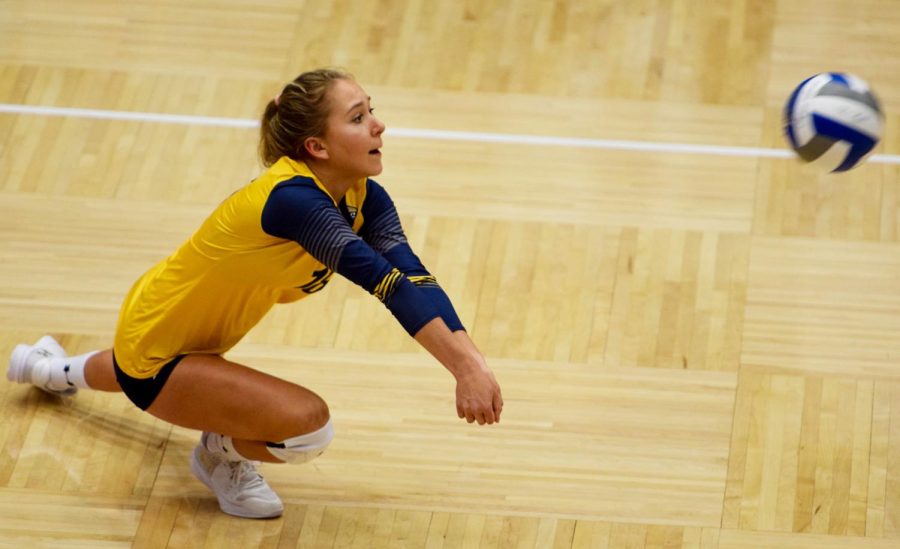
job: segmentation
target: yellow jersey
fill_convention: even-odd
[[[176,356],[194,353],[221,354],[233,347],[276,303],[294,302],[324,288],[334,271],[340,273],[380,299],[411,335],[436,316],[441,316],[451,329],[463,329],[446,295],[409,247],[393,204],[383,187],[371,179],[362,179],[337,202],[304,163],[283,156],[259,177],[225,199],[184,244],[143,275],[133,286],[122,304],[113,350],[119,367],[132,378],[150,378]]]

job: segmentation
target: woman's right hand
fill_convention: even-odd
[[[415,335],[415,339],[452,373],[457,382],[456,393],[456,404],[458,416],[466,419],[469,423],[490,424],[498,422],[503,408],[503,401],[499,385],[492,371],[488,368],[482,355],[464,330],[450,332],[443,320],[438,317],[429,322]]]
[[[503,407],[503,400],[500,387],[494,375],[486,365],[482,364],[480,368],[471,371],[460,375],[457,379],[456,396],[456,404],[458,416],[466,419],[468,423],[476,422],[480,425],[498,423]]]

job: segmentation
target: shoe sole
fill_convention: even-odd
[[[38,347],[42,347],[46,348],[56,355],[62,357],[67,356],[64,350],[56,340],[51,335],[45,335],[38,340],[34,345],[18,344],[14,349],[10,359],[10,365],[7,371],[7,380],[19,383],[26,383],[31,380],[24,380],[24,366],[28,355],[33,348]]]
[[[59,343],[51,335],[45,335],[36,342],[33,347],[43,347],[58,357],[63,358],[68,357],[68,355]],[[44,388],[42,389],[52,394],[65,397],[71,396],[77,393],[78,389],[77,387],[71,387],[61,391]]]
[[[29,354],[35,347],[50,347],[52,351],[59,351],[58,356],[63,357],[67,357],[61,346],[49,335],[41,338],[35,345],[19,344],[14,348],[10,358],[10,363],[6,374],[7,380],[22,384],[32,383],[31,379],[25,379],[26,363]],[[39,385],[34,386],[50,394],[66,397],[71,396],[77,393],[77,387],[71,387],[62,391],[50,389]]]
[[[10,381],[18,383],[27,383],[31,380],[24,380],[25,362],[27,356],[33,347],[25,344],[18,344],[14,349],[11,355],[6,377]]]
[[[213,487],[211,481],[208,477],[208,474],[200,464],[196,454],[197,449],[195,449],[191,456],[190,465],[190,469],[193,475],[199,480],[216,496],[220,509],[227,514],[243,518],[259,519],[280,517],[283,513],[283,509],[273,513],[265,514],[253,514],[220,498]]]

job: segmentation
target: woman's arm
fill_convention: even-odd
[[[410,335],[417,333],[424,324],[441,314],[438,308],[418,291],[414,283],[354,232],[328,196],[310,178],[298,176],[277,185],[268,198],[261,215],[261,228],[269,235],[296,241],[308,253],[327,267],[363,288],[381,301]]]
[[[361,210],[364,222],[359,234],[363,239],[409,279],[438,310],[441,317],[451,331],[465,330],[448,296],[411,248],[404,232],[394,204],[386,190],[371,178],[367,183],[367,195]]]
[[[384,253],[402,262],[412,256],[420,264],[411,251],[405,255],[395,253],[408,248],[398,222],[394,223],[389,216],[377,215],[371,210],[363,210],[375,222],[366,233],[367,241],[354,233],[327,196],[309,178],[297,177],[276,187],[264,208],[261,221],[263,230],[271,235],[296,241],[310,254],[331,269],[364,288],[383,302],[407,331],[412,336],[453,374],[457,381],[456,395],[458,416],[470,422],[491,423],[498,422],[503,403],[498,384],[482,356],[464,330],[443,291],[436,285],[417,285],[380,254]],[[390,203],[383,211],[396,214]],[[452,333],[443,317],[455,328]]]
[[[456,395],[458,416],[471,423],[490,424],[499,421],[503,405],[503,401],[498,383],[483,357],[466,332],[449,298],[409,246],[395,207],[386,190],[373,180],[367,180],[368,193],[362,208],[364,222],[360,235],[377,251],[412,281],[423,296],[437,308],[440,316],[429,321],[414,334],[414,338],[448,369],[457,381]]]
[[[456,402],[458,416],[465,419],[470,423],[477,422],[481,425],[499,422],[503,406],[503,401],[499,385],[484,359],[466,332],[462,330],[451,332],[441,318],[434,318],[423,326],[414,336],[417,342],[433,355],[457,379]]]

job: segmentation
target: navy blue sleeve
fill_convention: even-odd
[[[426,295],[437,308],[441,317],[451,331],[465,330],[449,298],[446,293],[437,282],[436,278],[427,271],[406,242],[393,247],[383,254],[385,258],[400,271],[407,275],[408,279],[422,292]]]
[[[359,235],[374,248],[382,254],[398,244],[408,242],[402,228],[396,208],[386,190],[379,184],[370,178],[367,182],[367,193],[361,209],[364,221]]]
[[[327,194],[317,187],[312,179],[299,176],[279,184],[270,194],[261,214],[262,227],[266,234],[295,241],[325,266],[359,285],[382,301],[409,334],[414,336],[427,322],[441,315],[436,306],[419,292],[414,283],[354,232]]]
[[[380,253],[395,267],[409,278],[428,298],[437,308],[442,318],[452,332],[465,329],[447,295],[410,247],[404,233],[395,207],[386,190],[376,182],[370,179],[367,183],[367,195],[362,207],[364,223],[360,235],[370,246]]]

